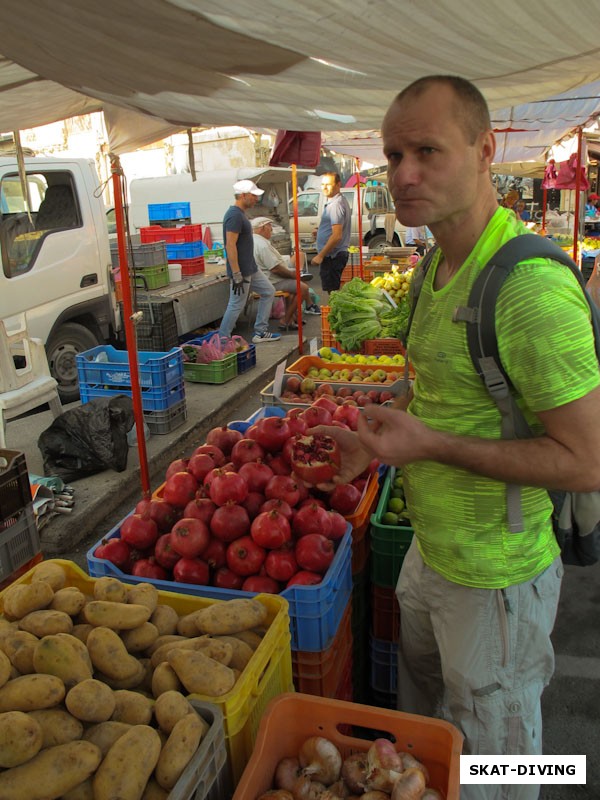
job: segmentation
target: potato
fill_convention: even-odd
[[[117,633],[112,629],[105,627],[98,627],[89,634],[87,641],[87,646],[93,666],[109,678],[119,681],[130,678],[139,671],[139,661],[127,652],[125,645]]]
[[[95,772],[101,760],[100,750],[93,744],[83,741],[75,741],[52,747],[41,751],[26,763],[8,770],[0,774],[0,799],[5,800],[52,800],[60,797],[83,782]]]
[[[151,584],[143,582],[129,587],[127,599],[127,603],[132,604],[138,604],[146,606],[152,614],[157,607],[159,598],[157,589]]]
[[[226,635],[253,628],[266,622],[268,614],[267,608],[260,601],[253,599],[236,599],[227,601],[217,601],[201,611],[196,618],[196,622],[199,632],[214,635]]]
[[[80,613],[86,602],[85,596],[80,590],[75,587],[65,587],[56,591],[49,607],[53,610],[61,611],[73,617]]]
[[[34,757],[41,750],[43,743],[43,734],[42,729],[36,720],[31,718],[26,714],[20,711],[0,713],[0,768],[11,768],[23,763]]]
[[[11,672],[12,666],[11,662],[8,656],[0,649],[0,688],[9,680]]]
[[[247,664],[253,656],[254,651],[249,645],[236,637],[232,636],[220,636],[215,638],[220,642],[229,644],[232,648],[232,656],[228,664],[232,669],[243,671]]]
[[[158,732],[149,726],[139,725],[133,727],[121,737],[117,741],[106,754],[93,779],[94,796],[95,800],[136,800],[140,798],[158,761],[161,749],[161,740]]]
[[[127,603],[128,587],[116,578],[106,576],[96,579],[94,583],[93,594],[95,600],[101,600],[113,602],[118,602]]]
[[[126,690],[118,690],[114,692],[116,704],[111,719],[115,721],[124,722],[133,725],[148,725],[152,719],[154,702],[153,700],[137,692]]]
[[[126,679],[118,680],[112,678],[100,672],[96,673],[97,677],[109,686],[114,690],[131,689],[139,689],[146,680],[146,665],[140,661],[138,663],[136,672]]]
[[[198,628],[196,623],[196,619],[203,610],[201,609],[190,613],[179,618],[177,625],[177,633],[187,638],[196,637],[198,634]]]
[[[26,631],[13,630],[10,634],[4,636],[0,642],[0,647],[20,674],[29,674],[35,672],[33,661],[34,652],[39,640],[36,636]]]
[[[152,694],[156,699],[166,692],[175,691],[180,692],[183,687],[177,675],[168,662],[163,662],[156,667],[152,672],[151,683],[151,688]]]
[[[63,566],[52,561],[44,561],[33,568],[30,582],[33,583],[41,581],[45,581],[50,585],[54,592],[63,589],[65,586],[67,578],[66,572]]]
[[[235,677],[231,669],[207,656],[201,651],[174,649],[169,652],[168,661],[189,693],[197,693],[215,697],[222,696],[232,689],[235,683]]]
[[[73,627],[72,617],[61,611],[45,609],[31,612],[23,617],[19,621],[19,628],[33,634],[39,638],[48,635],[59,633],[70,633]]]
[[[158,637],[152,645],[147,648],[147,655],[151,657],[159,648],[166,644],[173,642],[182,642],[186,640],[185,636],[174,634],[166,634]],[[0,644],[1,642],[1,635],[0,637]]]
[[[84,680],[92,678],[92,670],[87,661],[82,656],[77,646],[72,644],[68,639],[78,642],[75,637],[61,638],[57,635],[44,636],[38,643],[33,653],[33,665],[36,672],[53,675],[61,679],[67,689]]]
[[[263,637],[251,629],[246,631],[241,631],[232,635],[236,638],[249,645],[254,652],[262,641]]]
[[[166,743],[163,747],[155,771],[155,778],[159,785],[168,790],[172,789],[198,748],[204,732],[204,726],[197,713],[187,715],[175,723]]]
[[[66,641],[70,645],[75,648],[76,651],[88,666],[92,672],[93,667],[86,644],[73,634],[67,634],[59,633],[55,635],[59,641]],[[93,629],[90,625],[90,630],[94,630]]]
[[[69,712],[76,718],[85,722],[102,722],[110,719],[114,711],[116,703],[112,689],[104,683],[92,678],[76,684],[67,694],[65,698],[65,704]]]
[[[0,712],[17,710],[22,711],[30,711],[57,706],[65,698],[65,686],[60,679],[52,675],[28,674],[13,679],[6,683],[0,690]]]
[[[175,634],[177,630],[177,623],[179,618],[177,613],[171,606],[163,605],[158,605],[151,615],[150,622],[155,625],[159,633],[159,637],[165,634]]]
[[[103,758],[118,739],[131,729],[132,725],[122,722],[110,720],[104,722],[98,723],[88,728],[83,735],[84,739],[93,743],[100,748]]]
[[[129,653],[138,653],[147,650],[159,636],[157,628],[150,622],[146,622],[137,628],[121,632],[121,638],[124,643],[126,648]]]
[[[34,719],[40,725],[43,736],[43,742],[42,747],[45,748],[61,744],[80,739],[83,733],[83,726],[81,722],[63,708],[49,708],[28,712],[28,716]]]
[[[90,633],[95,627],[87,623],[80,623],[73,626],[72,635],[78,639],[85,644],[87,643],[87,639]]]
[[[147,621],[150,616],[150,609],[141,604],[115,603],[108,601],[91,601],[84,606],[82,613],[86,622],[96,627],[105,627],[117,630],[127,630],[135,628]]]
[[[168,643],[154,652],[151,658],[151,663],[154,668],[167,659],[168,652],[175,648],[190,650],[202,650],[208,656],[221,663],[228,664],[233,654],[233,649],[231,645],[227,643],[218,641],[205,636],[182,640],[176,643]]]
[[[93,785],[91,777],[90,777],[78,785],[61,796],[61,800],[94,800],[93,793]]]
[[[178,721],[188,714],[195,713],[190,703],[181,692],[170,690],[160,695],[156,700],[154,706],[154,716],[161,730],[169,735]]]
[[[151,777],[146,786],[142,795],[141,800],[166,800],[170,794],[159,785],[153,777]]]
[[[18,584],[10,586],[6,589],[3,598],[3,610],[6,617],[12,619],[20,619],[28,614],[28,613],[48,607],[53,599],[54,592],[50,584],[43,581],[30,584]]]

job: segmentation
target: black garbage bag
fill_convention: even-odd
[[[134,422],[132,399],[125,395],[118,395],[111,397],[97,398],[62,413],[38,438],[38,446],[43,456],[44,474],[57,476],[70,483],[109,468],[119,472],[126,470],[128,451],[127,434]]]

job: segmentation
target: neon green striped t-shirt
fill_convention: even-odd
[[[506,485],[460,468],[431,461],[409,463],[404,469],[406,497],[417,542],[425,563],[451,581],[472,587],[499,588],[529,580],[549,565],[559,553],[549,521],[552,507],[545,490],[522,486],[521,495],[525,532],[512,534],[507,528]],[[502,363],[521,399],[520,405],[535,431],[542,432],[534,412],[551,409],[581,398],[600,384],[588,305],[576,280],[568,268],[539,258],[519,264],[504,282],[496,306],[497,339]],[[466,324],[452,321],[454,308],[466,305],[475,277],[504,242],[528,230],[509,210],[499,207],[462,267],[442,289],[435,291],[432,286],[441,253],[432,264],[425,279],[410,332],[409,355],[416,372],[410,412],[434,429],[461,435],[500,439],[501,416],[473,366],[466,342]]]

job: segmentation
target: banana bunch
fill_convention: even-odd
[[[408,294],[409,289],[414,269],[412,268],[402,272],[397,265],[393,265],[391,271],[385,273],[376,277],[371,281],[371,285],[385,290],[397,303]]]

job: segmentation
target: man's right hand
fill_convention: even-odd
[[[335,439],[341,451],[342,460],[340,472],[334,478],[332,483],[326,484],[319,484],[317,488],[324,491],[331,491],[339,483],[349,483],[366,469],[374,457],[360,441],[356,432],[328,425],[320,425],[307,431],[308,434],[317,433],[327,434]]]
[[[237,271],[232,273],[232,290],[234,294],[238,295],[243,292],[243,285],[245,281],[241,272]]]

